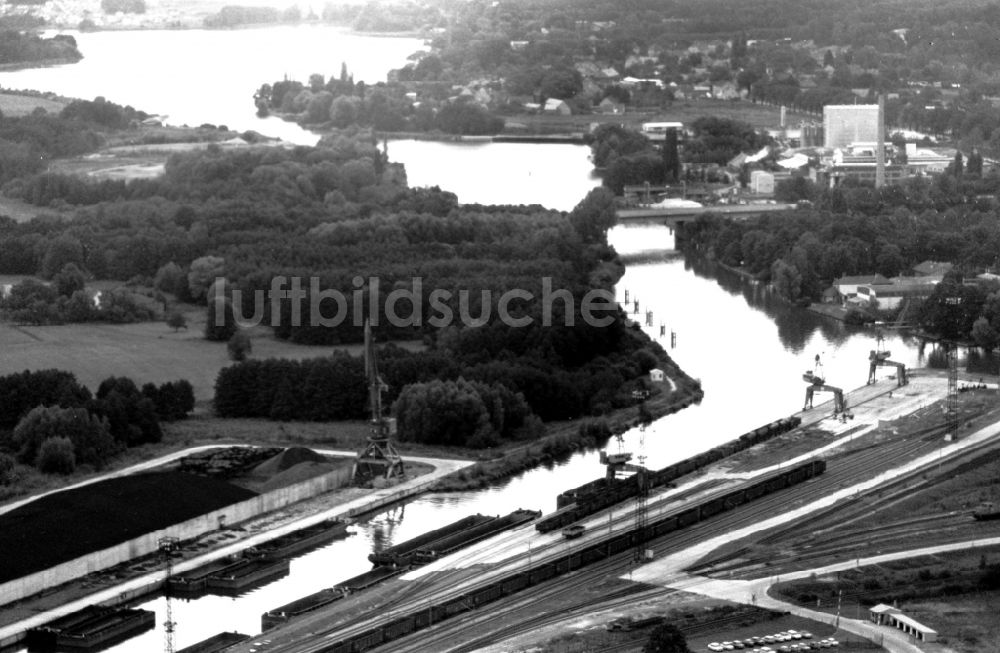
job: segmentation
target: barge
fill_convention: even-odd
[[[475,514],[461,519],[441,528],[433,530],[401,543],[387,548],[382,551],[369,554],[368,559],[376,565],[388,565],[401,566],[410,564],[417,550],[425,547],[436,541],[495,519],[494,517]]]
[[[267,559],[274,560],[291,557],[328,542],[347,533],[347,523],[338,519],[330,519],[286,534],[255,547],[255,553]]]
[[[347,591],[341,588],[326,588],[277,608],[263,613],[261,617],[261,630],[265,631],[284,623],[294,618],[312,611],[346,597]]]
[[[27,644],[31,650],[54,650],[58,649],[95,650],[109,646],[151,629],[155,627],[155,613],[147,610],[94,606],[89,606],[79,611],[55,620],[43,626],[31,629],[27,632]]]
[[[286,558],[281,560],[247,559],[231,565],[219,572],[208,577],[206,584],[207,590],[213,593],[227,594],[238,593],[288,575],[289,571],[289,562]]]
[[[236,632],[221,632],[211,637],[179,650],[177,653],[218,653],[229,648],[234,644],[248,640],[252,636]]]

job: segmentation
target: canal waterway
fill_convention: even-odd
[[[850,389],[866,382],[868,351],[875,347],[872,334],[787,306],[759,286],[703,263],[679,258],[629,266],[619,284],[618,295],[623,302],[625,289],[640,305],[639,322],[652,310],[652,326],[646,328],[689,374],[701,380],[706,395],[702,403],[656,421],[643,432],[633,430],[624,436],[626,449],[645,455],[648,466],[662,467],[801,409],[804,397],[803,371],[811,368],[814,355],[822,355],[829,382]],[[72,66],[0,74],[0,85],[7,88],[33,88],[84,97],[100,95],[190,124],[214,122],[307,143],[312,136],[284,123],[256,118],[250,95],[260,83],[280,78],[284,72],[303,80],[310,72],[336,73],[344,59],[357,78],[376,81],[421,45],[418,41],[355,36],[309,28],[277,27],[219,32],[102,32],[77,35],[85,60]],[[596,451],[585,451],[481,491],[448,494],[428,494],[351,526],[351,535],[293,560],[289,576],[236,598],[209,596],[192,600],[172,599],[178,649],[224,630],[260,633],[260,613],[368,570],[367,553],[474,513],[503,514],[518,508],[554,510],[556,493],[604,474]],[[436,185],[456,193],[462,202],[537,204],[569,211],[597,181],[591,174],[587,148],[573,145],[465,144],[406,140],[389,143],[390,159],[405,162],[411,185]],[[673,235],[666,227],[616,227],[609,235],[611,242],[621,253],[674,249]],[[118,653],[144,653],[162,649],[166,601],[160,596],[137,605],[157,612],[157,628],[110,649]],[[918,364],[917,344],[889,331],[886,343],[896,359],[910,366]],[[173,65],[150,71],[121,55],[135,51],[156,66],[159,57],[178,57]],[[307,35],[315,41],[311,50],[294,49]],[[676,332],[677,348],[670,347],[669,332]],[[661,323],[668,337],[659,337]]]

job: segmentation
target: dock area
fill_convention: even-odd
[[[240,553],[252,547],[262,547],[267,543],[298,530],[336,519],[349,523],[354,517],[376,511],[424,492],[442,478],[472,465],[473,461],[408,457],[406,460],[434,467],[432,471],[395,486],[372,490],[347,488],[320,495],[295,504],[296,511],[285,520],[275,520],[275,514],[268,514],[240,525],[242,530],[224,529],[216,532],[227,536],[215,538],[212,549],[173,563],[173,575],[179,575]],[[95,604],[114,606],[160,590],[168,580],[165,566],[151,572],[141,569],[122,581],[108,584],[100,583],[97,592],[93,582],[71,582],[40,595],[5,606],[0,617],[0,648],[17,644],[24,639],[28,630],[41,626]],[[353,456],[355,452],[316,450],[323,455]],[[144,468],[151,468],[157,460],[140,464]],[[174,454],[169,458],[176,459],[180,455]],[[128,473],[124,469],[116,474]]]

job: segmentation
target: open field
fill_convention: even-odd
[[[55,368],[73,372],[80,381],[92,389],[108,376],[128,376],[140,385],[150,381],[157,384],[184,378],[193,384],[196,400],[203,402],[213,398],[215,380],[220,369],[231,364],[225,343],[207,341],[203,337],[205,311],[199,307],[187,306],[188,328],[175,332],[163,322],[147,322],[123,325],[100,323],[90,323],[53,326],[34,326],[0,323],[0,375],[22,371]],[[262,329],[252,336],[253,358],[280,358],[303,359],[329,355],[334,348],[298,345],[273,338],[268,330]],[[336,347],[355,355],[362,353],[362,344]],[[403,347],[422,348],[421,343],[399,343]]]
[[[504,131],[549,133],[558,131],[571,132],[587,132],[593,123],[625,124],[637,128],[644,122],[677,121],[689,125],[697,118],[705,116],[723,117],[747,122],[757,129],[776,128],[780,121],[780,108],[751,102],[707,99],[677,101],[671,104],[669,108],[632,111],[622,114],[585,114],[570,116],[540,115],[515,115],[505,117],[509,128]],[[803,120],[816,120],[816,115],[788,111],[786,118],[788,124],[795,124]]]
[[[785,600],[809,606],[833,614],[840,607],[841,614],[853,618],[864,618],[868,606],[882,602],[892,603],[921,623],[939,632],[939,645],[928,644],[923,647],[931,653],[953,650],[959,653],[1000,650],[1000,620],[995,619],[1000,605],[1000,592],[995,587],[1000,574],[1000,547],[996,546],[900,560],[824,576],[778,584],[771,591]]]
[[[13,219],[17,222],[26,222],[33,219],[38,215],[43,213],[48,214],[56,213],[56,210],[46,207],[38,207],[18,199],[7,197],[0,195],[0,215],[9,217]]]
[[[0,93],[0,111],[5,116],[9,116],[14,117],[28,115],[37,108],[41,108],[50,113],[58,113],[65,107],[65,103],[56,100],[33,96],[8,93]]]

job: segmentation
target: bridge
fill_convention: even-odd
[[[741,204],[686,207],[667,207],[621,208],[616,211],[618,224],[662,224],[673,228],[680,224],[694,219],[701,215],[709,213],[716,214],[732,219],[743,220],[765,214],[787,212],[797,208],[795,204],[782,204]]]

